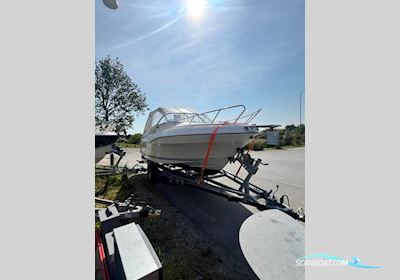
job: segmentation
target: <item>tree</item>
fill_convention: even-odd
[[[126,135],[126,130],[131,127],[137,115],[145,112],[148,108],[146,101],[146,96],[141,91],[137,84],[135,84],[125,71],[123,66],[118,58],[113,59],[108,56],[96,62],[95,73],[95,91],[96,111],[95,116],[97,125],[111,122],[115,124],[118,131],[123,131]]]
[[[136,144],[140,143],[142,136],[142,134],[138,133],[131,135],[128,140],[128,143],[132,144]]]
[[[300,125],[296,127],[295,132],[295,144],[297,145],[301,145],[305,143],[305,128],[304,124],[300,124]]]
[[[296,126],[292,124],[293,125],[287,125],[284,129],[280,131],[281,138],[281,142],[285,145],[304,145],[305,143],[305,125],[303,124],[298,125],[300,126]]]
[[[295,125],[291,124],[292,125],[288,125],[285,127],[286,131],[292,131],[297,127]]]

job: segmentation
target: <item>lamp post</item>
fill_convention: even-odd
[[[300,123],[299,123],[301,126],[301,121],[302,107],[302,100],[301,98],[303,93],[304,95],[304,89],[300,91],[299,98],[300,109],[300,113],[299,117]]]

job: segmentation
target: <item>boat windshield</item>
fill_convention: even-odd
[[[260,109],[250,114],[246,115],[243,114],[246,108],[242,105],[236,105],[234,106],[226,107],[202,113],[198,113],[192,109],[182,108],[165,108],[161,107],[150,113],[145,127],[144,134],[148,134],[153,127],[169,123],[173,124],[182,123],[187,123],[191,125],[202,124],[215,124],[228,122],[233,123],[244,120],[243,123],[248,123],[259,113]],[[233,110],[237,109],[234,115],[230,117],[232,111]],[[228,115],[224,114],[228,112]]]
[[[198,113],[192,110],[183,108],[158,108],[158,109],[150,113],[146,124],[144,134],[149,133],[152,128],[156,126],[168,123],[179,123],[188,122],[192,121],[192,123],[200,122],[204,123],[205,122],[211,122],[207,117],[200,118]]]
[[[211,120],[205,115],[194,113],[171,113],[164,115],[160,120],[159,124],[166,123],[180,123],[184,122],[197,123],[211,123]]]

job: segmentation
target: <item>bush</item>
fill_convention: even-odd
[[[305,128],[304,124],[302,124],[298,126],[290,125],[286,126],[286,128],[282,130],[280,130],[281,140],[281,145],[286,146],[284,145],[289,145],[300,146],[305,144]]]
[[[255,139],[253,145],[252,150],[255,151],[262,151],[265,147],[266,149],[267,144],[265,140],[266,139]],[[248,150],[251,143],[251,140],[250,142],[246,144],[247,145],[243,147],[247,150]]]
[[[128,139],[124,138],[125,137],[120,136],[116,142],[117,143],[128,143]]]
[[[129,139],[128,138],[128,143],[131,144],[136,144],[140,143],[142,136],[142,134],[138,133],[131,135]]]
[[[280,136],[280,146],[267,145],[266,138],[265,134],[261,134],[264,136],[258,136],[256,140],[254,141],[252,150],[262,150],[265,148],[276,147],[274,148],[280,149],[286,146],[305,146],[305,125],[303,124],[296,126],[292,124],[287,126],[284,128],[277,129],[274,131],[278,131]],[[248,150],[251,141],[246,144],[244,148]]]

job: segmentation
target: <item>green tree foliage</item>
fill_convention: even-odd
[[[255,151],[264,150],[262,149],[266,148],[266,143],[265,139],[259,139],[255,140],[253,144],[252,149]]]
[[[287,125],[284,129],[280,130],[281,140],[281,144],[284,145],[304,145],[305,143],[305,128],[304,124],[299,124],[301,125],[297,126],[293,125]]]
[[[298,127],[292,124],[280,129],[276,129],[280,135],[280,147],[289,146],[287,145],[294,146],[305,146],[305,125],[301,123]],[[266,143],[266,134],[262,134],[256,138],[256,139],[253,143],[252,150],[262,150],[265,148],[272,147]],[[248,149],[250,142],[245,145],[245,149]]]
[[[131,135],[129,139],[128,138],[128,143],[132,144],[136,144],[140,143],[142,136],[142,134],[138,133]]]
[[[146,102],[146,96],[141,91],[137,84],[135,84],[125,71],[123,66],[117,57],[115,60],[108,56],[97,61],[95,69],[95,90],[96,112],[95,110],[96,125],[113,122],[117,125],[116,129],[119,131],[123,131],[126,135],[126,130],[131,127],[138,114],[143,113],[149,108]]]
[[[304,124],[300,124],[300,125],[296,127],[294,134],[295,134],[294,139],[295,137],[295,144],[298,145],[303,145],[305,142],[305,126]]]

